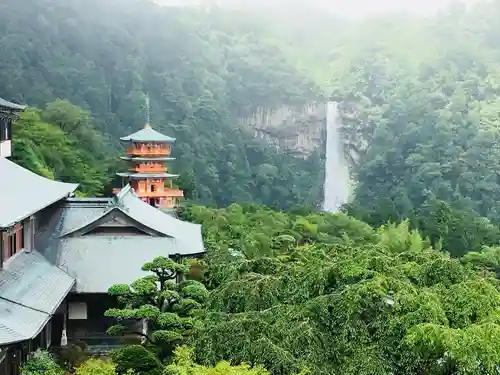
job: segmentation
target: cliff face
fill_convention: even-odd
[[[282,107],[276,110],[271,110],[264,108],[259,108],[253,116],[241,118],[239,120],[241,125],[251,128],[253,130],[255,137],[262,139],[280,149],[294,153],[299,157],[305,158],[321,148],[323,143],[326,119],[326,105],[322,103],[315,103],[300,108],[286,107]]]

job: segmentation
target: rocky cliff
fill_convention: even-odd
[[[287,107],[285,106],[275,110],[260,108],[251,116],[238,119],[240,124],[250,128],[253,130],[255,137],[265,140],[279,149],[294,153],[298,156],[306,158],[320,148],[324,142],[324,137],[326,118],[326,105],[323,103],[313,103],[300,108]]]

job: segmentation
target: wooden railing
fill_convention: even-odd
[[[157,148],[153,148],[149,149],[146,147],[139,148],[131,147],[126,150],[126,152],[130,155],[151,156],[169,156],[170,154],[170,149]]]

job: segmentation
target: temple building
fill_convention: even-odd
[[[39,348],[60,347],[76,342],[85,342],[91,350],[101,351],[120,345],[119,339],[107,335],[106,330],[112,323],[112,319],[104,317],[105,310],[116,305],[116,301],[106,293],[112,284],[129,284],[146,273],[140,270],[143,264],[158,256],[168,256],[177,259],[200,256],[205,252],[200,225],[184,222],[152,206],[148,196],[140,196],[141,190],[127,183],[115,197],[105,198],[74,197],[78,184],[53,181],[31,172],[4,157],[0,157],[0,306],[0,375],[19,375],[20,365],[29,353]],[[144,180],[131,178],[131,183],[157,181],[159,177],[149,177]],[[161,149],[166,149],[166,144],[162,143]],[[169,197],[158,195],[155,199]]]
[[[21,105],[10,102],[0,98],[0,157],[10,157],[12,147],[11,143],[12,139],[12,123],[13,117],[18,116],[16,115],[27,107]]]
[[[116,174],[122,178],[122,187],[126,184],[130,184],[136,194],[144,201],[154,207],[165,209],[172,209],[176,207],[183,195],[183,191],[173,187],[172,180],[178,177],[179,175],[169,174],[164,162],[174,160],[171,156],[171,148],[176,139],[155,131],[148,123],[142,130],[125,137],[119,139],[126,144],[126,151],[128,155],[120,158],[127,161],[129,165],[129,171]]]

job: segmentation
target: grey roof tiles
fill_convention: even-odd
[[[139,162],[146,161],[171,161],[176,159],[172,157],[145,157],[127,156],[121,156],[120,159],[127,161]]]
[[[150,126],[146,125],[146,127],[128,136],[120,138],[121,141],[128,142],[154,142],[173,143],[176,139],[165,135],[151,128]]]
[[[0,183],[0,228],[8,227],[19,221],[24,219],[50,205],[68,196],[74,192],[78,186],[77,184],[64,183],[51,180],[31,172],[5,158],[0,157],[0,176],[8,180],[7,183]]]
[[[46,226],[43,233],[36,240],[37,246],[47,259],[76,279],[76,291],[80,293],[105,293],[112,284],[119,283],[130,283],[145,273],[141,271],[142,264],[158,256],[180,255],[185,256],[204,254],[204,248],[200,225],[182,221],[151,206],[141,200],[128,185],[116,197],[106,200],[70,199],[49,219],[45,220]],[[124,226],[139,223],[158,235],[110,234],[94,234],[90,230],[97,222],[118,211],[129,223]],[[84,228],[90,228],[87,232]]]
[[[0,98],[0,110],[5,109],[12,111],[22,111],[28,107],[24,105],[21,105],[7,101],[7,100]]]
[[[121,172],[116,174],[119,175],[117,176],[132,178],[132,179],[137,178],[143,179],[144,178],[174,178],[179,177],[179,175],[167,173],[145,173]]]
[[[37,336],[74,285],[75,280],[57,267],[49,263],[39,252],[20,252],[4,264],[4,268],[0,272],[0,345],[5,345],[16,342],[28,340]]]
[[[189,248],[172,238],[144,236],[84,236],[67,238],[60,241],[57,259],[59,267],[77,280],[76,287],[76,293],[106,293],[112,284],[129,284],[133,281],[147,274],[140,269],[143,264],[159,256],[168,256],[186,252]]]

